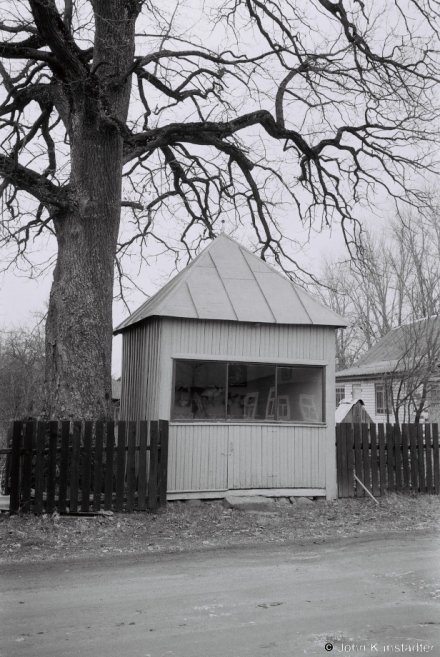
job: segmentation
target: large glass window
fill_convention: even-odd
[[[171,419],[176,420],[194,420],[275,422],[324,422],[323,403],[324,398],[323,377],[324,369],[320,367],[294,367],[263,364],[210,361],[179,360],[175,362],[175,375]]]

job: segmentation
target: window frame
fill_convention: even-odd
[[[268,425],[276,423],[278,425],[305,425],[322,426],[326,425],[326,365],[322,364],[298,363],[293,364],[268,361],[251,361],[237,360],[233,358],[226,360],[215,358],[210,359],[205,356],[199,359],[196,358],[192,355],[186,358],[180,355],[176,357],[172,357],[173,363],[173,368],[170,407],[170,422],[174,423],[193,424],[193,423],[200,424],[256,424]],[[173,410],[175,397],[176,375],[177,363],[181,361],[207,363],[209,362],[226,364],[225,399],[225,419],[190,418],[173,418]],[[275,378],[274,385],[275,389],[274,404],[274,417],[269,419],[253,419],[249,417],[242,418],[227,418],[227,410],[229,371],[229,366],[237,364],[244,365],[264,365],[273,366],[275,371]],[[278,406],[279,402],[278,391],[278,368],[309,369],[320,370],[321,374],[321,398],[322,406],[321,411],[322,419],[319,421],[307,420],[280,420],[278,417]]]
[[[389,385],[385,382],[375,382],[375,415],[389,415],[392,411],[392,405],[390,405],[389,392]],[[378,401],[378,387],[382,388],[381,393],[383,396],[383,410],[379,408]]]
[[[345,397],[345,385],[336,385],[335,388],[335,398],[336,407],[337,409],[341,402]],[[338,403],[338,394],[340,395],[341,393],[337,391],[339,390],[340,392],[342,389],[342,395]]]

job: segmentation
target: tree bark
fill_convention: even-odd
[[[72,96],[68,87],[63,90],[71,108],[68,128],[71,145],[70,201],[68,210],[58,210],[53,216],[58,252],[50,298],[46,329],[46,416],[58,419],[105,419],[111,417],[111,381],[112,311],[114,267],[120,218],[123,154],[123,141],[118,123],[126,121],[130,95],[130,79],[125,80],[123,75],[133,60],[135,19],[137,14],[128,0],[95,0],[95,38],[93,68],[97,72],[78,82]]]

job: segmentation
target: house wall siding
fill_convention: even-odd
[[[158,419],[158,410],[159,402],[157,393],[159,385],[161,336],[161,320],[153,318],[134,326],[125,331],[123,335],[122,364],[120,420],[135,420]]]
[[[386,414],[376,414],[376,398],[375,389],[376,383],[384,383],[382,378],[373,379],[363,380],[359,379],[343,382],[345,386],[345,397],[349,399],[356,398],[360,398],[364,403],[366,409],[371,418],[374,423],[386,423],[388,420]],[[399,422],[408,422],[413,421],[413,417],[409,418],[404,415],[404,411],[401,407],[399,410]],[[394,421],[394,414],[391,412],[389,420],[392,424]],[[342,382],[337,381],[337,385],[342,385]],[[395,389],[395,395],[397,392],[397,383]],[[430,421],[436,421],[431,418]]]

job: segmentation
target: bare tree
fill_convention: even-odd
[[[263,258],[271,258],[294,276],[297,272],[279,223],[292,208],[304,223],[324,225],[339,219],[349,243],[356,205],[369,203],[380,186],[392,198],[407,196],[410,203],[424,204],[423,196],[408,187],[408,172],[435,171],[438,133],[439,12],[437,3],[396,0],[367,8],[363,2],[266,0],[214,0],[190,11],[182,3],[133,0],[0,0],[2,12],[0,54],[4,93],[0,109],[2,137],[0,159],[3,202],[2,239],[12,258],[26,256],[33,241],[47,233],[56,240],[57,254],[46,329],[47,416],[101,418],[109,413],[113,278],[116,256],[145,251],[151,241],[177,251],[182,244],[189,255],[218,232],[224,220],[229,233],[247,223],[254,229],[253,245]]]
[[[413,421],[419,423],[423,412],[429,411],[431,403],[431,384],[438,379],[440,359],[440,316],[434,316],[429,318],[413,322],[400,327],[397,334],[395,348],[398,352],[398,357],[393,368],[384,378],[386,393],[396,423]]]
[[[6,432],[11,420],[39,416],[42,411],[44,400],[44,363],[45,359],[44,348],[44,332],[39,322],[33,329],[21,328],[4,331],[0,332],[0,437],[4,440],[6,436]]]

